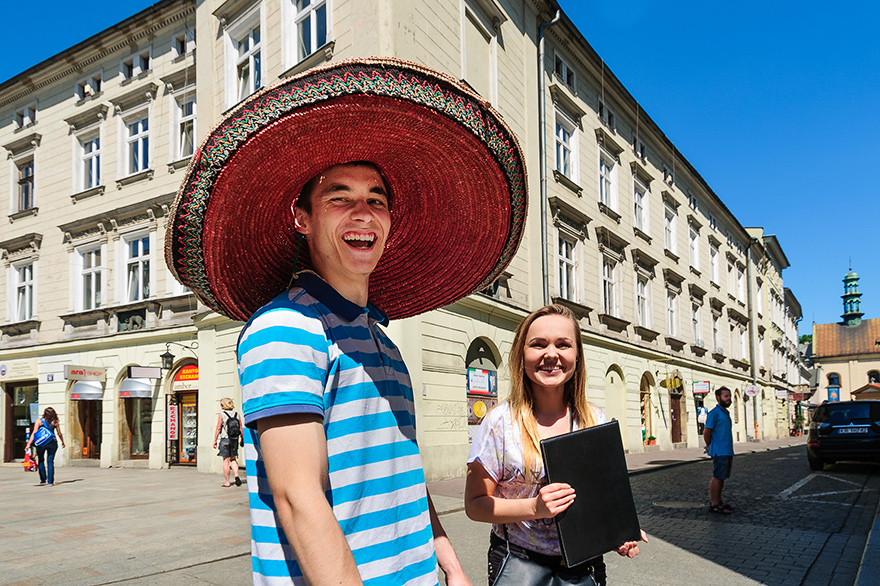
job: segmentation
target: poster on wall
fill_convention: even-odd
[[[467,368],[467,393],[494,397],[497,396],[497,371],[474,368]]]
[[[172,390],[175,392],[198,390],[199,374],[199,370],[197,365],[187,365],[180,369],[175,376],[172,383]]]

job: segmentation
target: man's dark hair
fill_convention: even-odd
[[[720,387],[715,390],[715,394],[716,398],[720,397],[720,394],[724,391],[726,391],[731,392],[729,388],[723,386],[721,387]]]
[[[311,198],[313,193],[326,169],[325,169],[310,179],[303,187],[300,194],[295,203],[295,207],[309,214],[312,212]],[[365,161],[353,161],[330,166],[368,166],[373,168],[380,176],[385,184],[389,202],[389,210],[391,203],[391,194],[384,176],[376,164],[370,161]]]

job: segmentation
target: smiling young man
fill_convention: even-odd
[[[241,331],[237,351],[244,419],[254,584],[269,586],[308,585],[438,586],[438,565],[450,586],[469,584],[437,517],[427,491],[416,434],[415,396],[400,352],[381,328],[391,319],[403,319],[445,306],[487,286],[502,273],[520,246],[527,206],[525,170],[517,139],[491,106],[459,81],[420,65],[387,58],[345,60],[300,73],[254,94],[230,111],[205,139],[189,165],[172,211],[165,257],[174,275],[215,312],[247,323]]]

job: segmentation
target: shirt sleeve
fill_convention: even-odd
[[[323,416],[324,411],[323,396],[329,368],[329,344],[320,318],[307,316],[296,310],[284,308],[265,312],[248,324],[240,339],[238,348],[239,374],[242,392],[244,424],[254,429],[258,420],[277,415],[297,413],[311,413]]]
[[[713,410],[708,413],[704,427],[708,429],[714,429],[717,422],[718,417],[716,412]]]
[[[486,415],[474,437],[468,457],[467,463],[476,462],[480,463],[492,479],[497,483],[503,477],[504,423],[501,409],[495,408]]]

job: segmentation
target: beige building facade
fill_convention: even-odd
[[[428,479],[463,475],[469,440],[484,409],[505,397],[509,386],[508,355],[516,324],[546,300],[567,304],[579,318],[586,351],[589,399],[619,421],[629,451],[699,445],[695,408],[715,405],[713,390],[722,384],[734,390],[734,440],[787,435],[784,394],[794,382],[775,374],[776,347],[790,360],[782,270],[789,265],[775,239],[743,225],[637,103],[565,15],[548,27],[558,7],[545,1],[467,0],[326,0],[307,3],[291,0],[164,1],[0,85],[0,141],[8,160],[0,169],[0,187],[9,186],[10,213],[0,232],[4,269],[0,382],[4,389],[2,438],[8,460],[16,458],[33,406],[54,406],[71,441],[60,457],[65,464],[169,466],[189,463],[206,472],[219,470],[220,462],[211,446],[220,397],[241,401],[234,352],[241,324],[213,314],[171,278],[162,258],[167,212],[192,151],[224,112],[258,88],[323,63],[357,56],[388,55],[422,63],[465,80],[501,113],[521,141],[529,172],[529,214],[521,249],[496,284],[446,308],[390,324],[388,333],[401,349],[412,376],[421,450]],[[543,79],[537,76],[541,29],[544,33]],[[170,368],[159,368],[166,349],[177,355]],[[777,298],[784,308],[778,317],[770,310]],[[546,198],[542,189],[542,164],[546,165]]]

